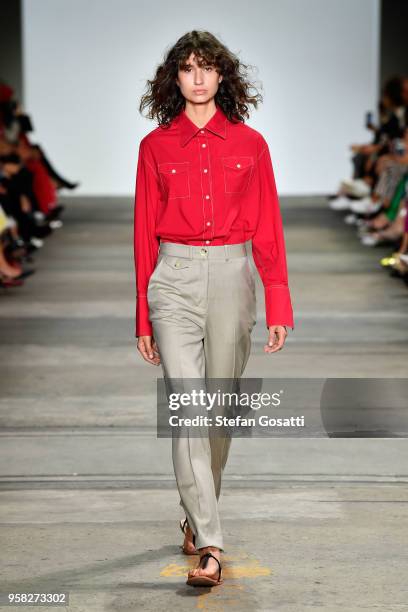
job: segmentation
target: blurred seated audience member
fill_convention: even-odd
[[[366,126],[374,132],[374,138],[371,144],[350,146],[353,152],[353,178],[341,181],[338,193],[333,197],[329,197],[329,205],[333,210],[347,211],[344,221],[348,224],[357,226],[357,233],[363,245],[373,247],[390,244],[393,248],[391,255],[381,258],[380,263],[393,276],[401,277],[408,286],[408,77],[394,77],[385,83],[379,105],[380,109],[380,124],[377,128],[368,120]]]
[[[44,149],[39,144],[31,143],[27,134],[33,131],[33,124],[30,116],[24,113],[21,105],[14,98],[14,91],[7,84],[0,82],[0,129],[3,128],[3,132],[7,141],[19,147],[21,147],[22,151],[15,151],[20,154],[22,158],[29,156],[27,152],[22,153],[26,148],[31,150],[30,158],[39,160],[46,170],[56,189],[66,188],[71,190],[77,187],[80,183],[69,181],[60,175],[55,169],[45,153]]]
[[[43,239],[55,229],[63,226],[59,217],[64,208],[57,200],[57,191],[64,188],[74,189],[78,183],[71,183],[59,175],[53,167],[40,145],[31,143],[27,134],[33,129],[30,117],[25,114],[13,95],[13,90],[5,82],[0,82],[0,286],[9,287],[23,285],[23,279],[33,274],[36,270],[24,268],[25,262],[32,262],[32,252],[43,246]]]
[[[375,191],[382,168],[382,157],[388,155],[393,156],[401,152],[398,148],[404,136],[405,129],[408,124],[408,78],[394,77],[385,84],[382,92],[380,120],[380,124],[378,128],[369,123],[367,127],[375,132],[373,143],[362,145],[351,145],[351,149],[355,154],[353,158],[354,173],[352,178],[342,180],[336,197],[330,199],[329,206],[334,210],[353,210],[358,213],[364,212],[369,213],[376,212],[381,206],[377,203],[381,198],[381,194],[376,195]],[[372,201],[368,198],[373,195]],[[353,200],[362,200],[357,203]],[[391,187],[388,191],[392,191]]]
[[[406,187],[405,196],[405,206],[404,229],[403,235],[398,248],[391,255],[381,259],[381,265],[389,269],[393,275],[402,277],[408,285],[408,178],[405,187]]]
[[[378,179],[373,188],[373,192],[368,196],[355,201],[350,201],[350,210],[355,213],[375,213],[380,210],[384,211],[388,209],[398,186],[404,178],[408,171],[408,128],[405,129],[403,138],[395,138],[390,145],[390,152],[383,155],[376,161],[376,171]]]

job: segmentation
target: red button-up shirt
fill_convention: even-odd
[[[134,216],[134,257],[136,277],[136,336],[152,334],[147,297],[148,283],[157,261],[160,242],[173,242],[191,245],[207,246],[240,243],[252,239],[252,255],[264,287],[266,318],[266,325],[285,325],[295,329],[288,280],[284,235],[272,163],[267,142],[258,131],[241,122],[230,122],[218,105],[215,113],[203,128],[197,127],[182,109],[167,128],[159,126],[146,135],[140,142],[137,167]]]

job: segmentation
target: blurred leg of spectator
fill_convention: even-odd
[[[353,179],[359,179],[364,177],[365,173],[365,164],[368,156],[360,152],[355,154],[352,158],[353,170]]]
[[[27,167],[33,175],[33,191],[38,204],[39,208],[44,214],[48,214],[57,204],[57,194],[56,189],[46,169],[40,160],[30,159],[25,162]]]
[[[382,212],[373,219],[366,222],[366,227],[377,229],[382,229],[394,221],[398,214],[401,204],[404,200],[405,191],[407,182],[407,177],[403,176],[400,180],[393,194],[389,205],[384,212]]]
[[[388,159],[384,168],[380,175],[374,191],[386,206],[389,204],[401,180],[408,172],[408,166],[404,164],[399,164],[396,162]]]

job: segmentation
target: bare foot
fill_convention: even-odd
[[[191,529],[187,523],[185,531],[185,535],[183,547],[186,552],[188,553],[192,553],[196,551],[196,547],[193,543],[193,533]]]
[[[216,580],[219,576],[219,568],[218,564],[214,559],[210,557],[205,568],[198,566],[189,571],[189,576],[196,576],[200,575],[214,577]],[[210,552],[221,562],[221,553],[220,549],[216,547],[209,546],[199,549],[200,559],[208,552]]]
[[[21,274],[22,272],[22,268],[17,266],[16,267],[5,264],[5,265],[0,267],[0,273],[6,276],[10,277],[15,278]]]

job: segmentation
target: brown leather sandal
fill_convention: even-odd
[[[184,542],[183,545],[179,547],[181,548],[184,554],[189,555],[198,555],[199,553],[197,549],[193,551],[189,551],[184,548]],[[183,522],[181,519],[179,525],[181,530],[185,535],[186,531],[186,525],[188,524],[187,517]],[[195,534],[193,532],[193,538],[192,540],[194,547],[196,538]]]
[[[222,569],[221,565],[219,561],[211,552],[208,552],[200,558],[199,567],[205,568],[207,565],[210,557],[214,558],[217,562],[219,567],[218,572],[218,580],[210,576],[202,575],[193,575],[188,577],[186,584],[193,586],[216,586],[222,583],[223,581],[221,574],[222,574]]]

